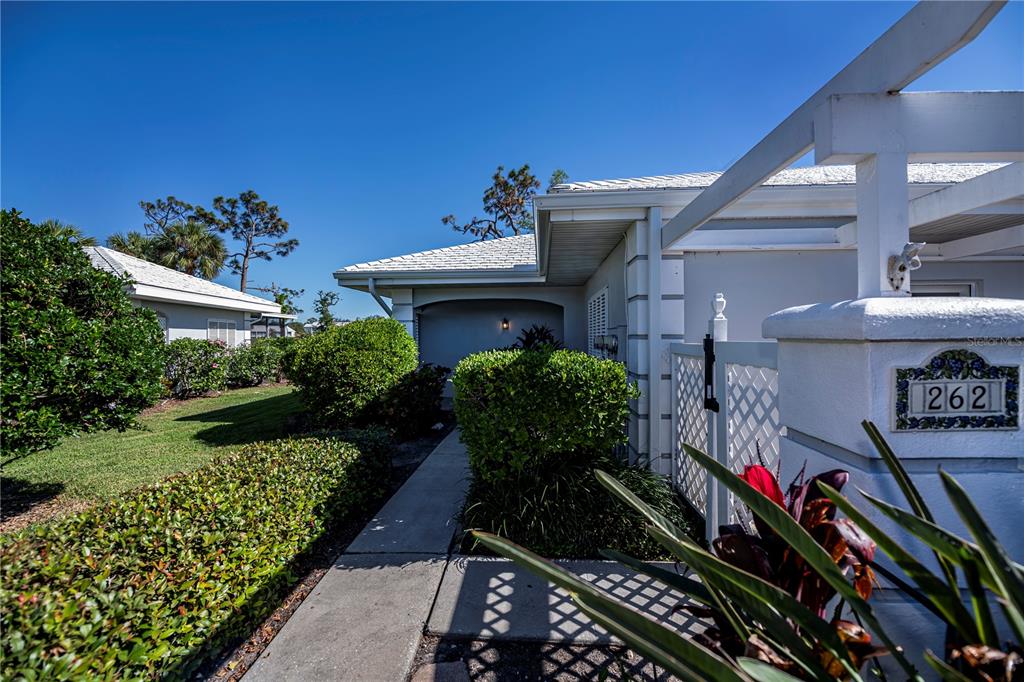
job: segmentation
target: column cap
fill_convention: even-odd
[[[764,320],[761,331],[765,338],[786,339],[875,341],[918,341],[943,339],[1024,338],[1024,300],[968,297],[879,297],[797,306],[774,313]]]

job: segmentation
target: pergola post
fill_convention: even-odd
[[[907,154],[903,152],[881,152],[867,156],[856,165],[857,242],[858,266],[858,298],[909,295],[909,277],[905,277],[899,290],[893,290],[888,277],[888,262],[891,255],[900,254],[909,239],[909,199],[907,183]]]

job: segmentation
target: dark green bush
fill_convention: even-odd
[[[453,380],[455,387],[455,409],[475,476],[492,483],[515,480],[519,477],[541,475],[554,464],[566,461],[590,461],[624,442],[629,399],[637,392],[627,381],[624,366],[614,361],[599,359],[578,351],[559,350],[554,352],[504,350],[479,353],[463,359],[456,368]]]
[[[373,421],[373,411],[387,392],[396,386],[403,376],[416,369],[418,352],[415,343],[401,323],[390,318],[369,318],[297,339],[286,353],[284,365],[287,378],[295,385],[301,398],[318,425],[332,427]]]
[[[294,564],[332,524],[363,512],[386,492],[388,463],[378,450],[364,454],[352,443],[330,438],[308,438],[253,444],[196,471],[116,499],[103,506],[0,539],[0,603],[2,607],[2,678],[7,679],[182,679],[231,640],[246,633],[277,606],[285,591],[297,580]]]
[[[638,558],[651,560],[665,558],[668,554],[647,534],[636,529],[644,527],[645,521],[640,515],[614,498],[596,479],[593,469],[600,468],[613,474],[641,499],[682,528],[688,528],[688,524],[667,480],[641,465],[628,466],[610,456],[588,463],[566,462],[549,468],[542,477],[522,477],[514,484],[493,485],[475,477],[470,486],[462,519],[464,528],[493,532],[546,556],[561,558],[600,558],[600,549],[614,549]]]
[[[274,339],[257,339],[248,344],[244,344],[227,350],[224,365],[225,381],[229,387],[247,387],[258,386],[266,380],[277,376],[283,351]]]
[[[133,306],[125,290],[128,281],[94,268],[81,247],[66,236],[30,223],[13,210],[0,210],[0,347],[0,437],[5,457],[18,456],[56,445],[62,437],[78,432],[129,427],[141,410],[160,397],[163,354],[162,332],[154,312]]]
[[[227,350],[223,344],[202,339],[182,338],[170,342],[167,346],[166,362],[164,372],[168,390],[174,397],[183,399],[203,395],[211,391],[221,390],[226,387],[225,374],[225,365],[227,361]]]
[[[371,418],[381,425],[389,428],[399,440],[408,440],[428,433],[435,424],[442,420],[441,400],[444,384],[451,371],[449,368],[434,365],[428,363],[405,375],[369,410]]]

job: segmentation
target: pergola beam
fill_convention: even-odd
[[[897,92],[974,39],[1003,7],[1006,0],[993,0],[988,2],[920,2],[884,34],[813,95],[670,221],[663,229],[662,244],[664,248],[695,229],[754,189],[779,170],[790,165],[814,145],[814,112],[832,95],[846,93],[888,93]]]
[[[966,237],[937,245],[939,253],[944,260],[952,260],[993,253],[1010,249],[1024,248],[1024,224],[992,232]]]
[[[1014,163],[954,185],[911,200],[909,218],[910,226],[914,227],[991,205],[1012,200],[1024,194],[1024,163]]]
[[[924,92],[892,95],[886,94],[839,94],[828,97],[815,113],[814,128],[815,164],[856,164],[871,154],[882,152],[906,153],[910,162],[1024,161],[1024,92]]]

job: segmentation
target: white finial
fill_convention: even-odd
[[[724,314],[725,309],[727,304],[727,300],[722,292],[717,292],[712,299],[712,307],[714,314],[708,325],[708,333],[717,341],[726,341],[728,338],[728,321]]]
[[[719,292],[715,294],[712,302],[712,306],[715,313],[714,320],[722,320],[726,319],[724,315],[724,310],[727,304],[727,301],[723,293]]]

